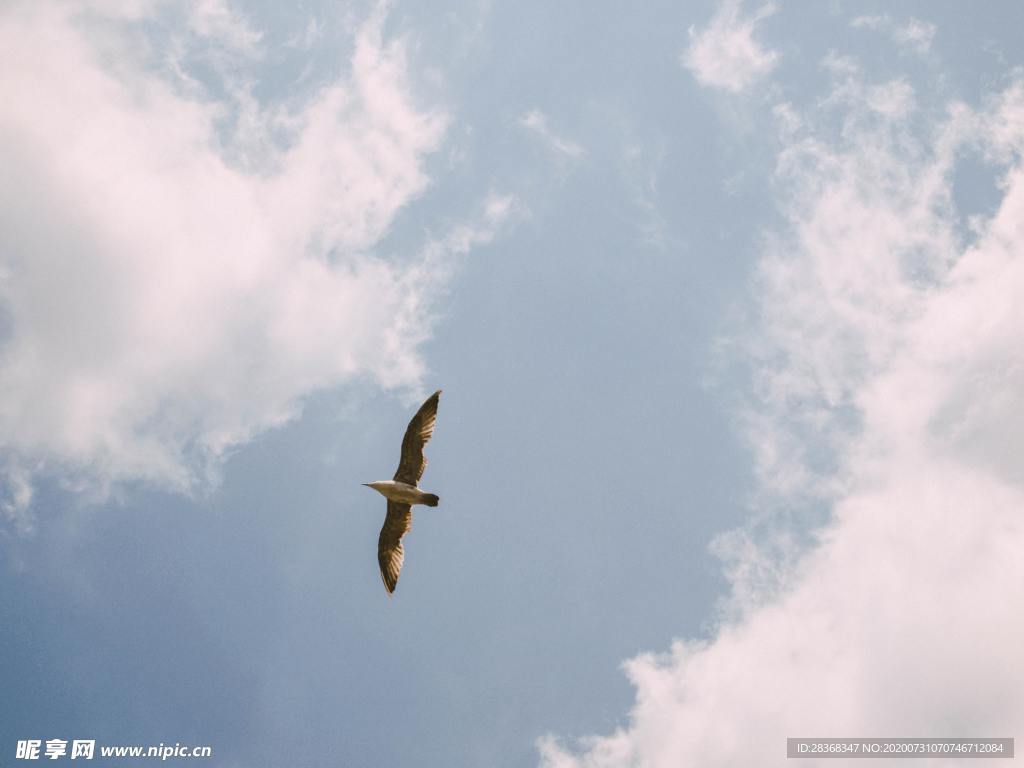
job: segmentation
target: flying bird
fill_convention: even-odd
[[[441,389],[427,399],[410,421],[402,442],[400,462],[392,480],[376,481],[362,484],[377,491],[387,498],[387,514],[378,539],[378,555],[381,577],[389,594],[394,592],[404,560],[404,550],[400,539],[411,529],[412,523],[411,505],[418,504],[434,507],[438,506],[439,499],[437,495],[419,490],[418,483],[427,464],[423,450],[433,433]]]

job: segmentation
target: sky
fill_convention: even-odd
[[[15,765],[19,740],[94,740],[97,745],[210,745],[214,757],[166,761],[240,768],[291,766],[531,766],[569,768],[786,765],[786,737],[1010,737],[1024,735],[1024,467],[1024,44],[1024,7],[1012,2],[642,3],[464,0],[271,3],[265,0],[9,0],[0,7],[0,662],[0,765]],[[402,433],[419,402],[443,388],[422,487],[441,496],[439,508],[416,508],[397,593],[385,594],[374,553],[385,502],[361,484],[393,475]],[[930,759],[919,764],[970,766],[977,760]]]

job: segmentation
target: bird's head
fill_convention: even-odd
[[[385,481],[375,481],[368,483],[363,483],[364,486],[369,487],[379,492],[383,492],[383,490],[387,485]]]

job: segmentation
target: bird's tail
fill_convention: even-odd
[[[423,499],[423,504],[424,504],[430,507],[434,507],[438,506],[439,502],[439,497],[435,494],[426,494]]]

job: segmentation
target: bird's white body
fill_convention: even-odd
[[[363,484],[374,489],[391,501],[412,505],[417,504],[424,504],[430,506],[437,506],[437,496],[424,491],[414,486],[399,481],[389,480],[384,480]]]

